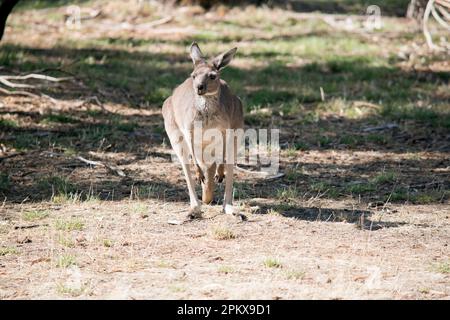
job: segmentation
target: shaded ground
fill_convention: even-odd
[[[48,84],[30,92],[46,94],[40,97],[0,96],[0,194],[4,200],[0,210],[0,298],[267,298],[271,299],[308,298],[449,298],[450,99],[448,56],[424,55],[422,35],[414,33],[414,25],[403,19],[385,18],[383,30],[372,32],[331,28],[319,14],[298,14],[277,9],[222,9],[205,15],[184,9],[170,22],[153,28],[142,25],[170,13],[146,5],[124,7],[119,2],[81,2],[82,8],[101,8],[102,14],[97,19],[83,20],[81,30],[69,30],[64,24],[65,6],[33,11],[23,8],[12,15],[0,50],[1,74],[22,74],[37,72],[55,76],[74,75],[74,80]],[[238,171],[234,194],[241,211],[250,216],[246,224],[218,214],[220,205],[205,207],[206,219],[175,227],[166,221],[184,216],[188,199],[180,169],[171,159],[160,111],[161,103],[190,72],[192,66],[185,50],[193,40],[199,41],[203,51],[217,53],[235,45],[239,47],[238,57],[222,75],[242,98],[246,108],[246,127],[281,128],[281,169],[285,177],[270,182]],[[77,159],[77,155],[119,167],[126,176],[100,166],[92,167]],[[394,128],[373,129],[394,123]],[[219,205],[222,185],[216,195]]]

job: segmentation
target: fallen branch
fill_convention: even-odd
[[[19,80],[36,79],[49,81],[54,82],[59,82],[69,80],[74,78],[72,77],[67,77],[57,78],[45,75],[33,73],[34,74],[30,74],[23,76],[11,76],[3,75],[5,76],[0,76],[0,78],[10,80]]]
[[[57,104],[58,102],[59,101],[54,98],[50,96],[45,94],[41,94],[41,97],[45,98],[49,100],[54,104]]]
[[[69,80],[74,78],[70,77],[57,78],[40,74],[38,74],[32,73],[34,74],[30,74],[23,76],[14,76],[4,75],[0,76],[0,83],[8,87],[15,88],[36,88],[36,86],[28,84],[12,83],[14,82],[8,81],[11,80],[24,80],[33,79],[44,80],[52,82],[59,82]]]
[[[365,128],[361,131],[366,132],[380,131],[388,129],[394,129],[399,127],[397,124],[393,123],[387,123],[389,124],[379,125],[381,126],[369,127]]]
[[[280,172],[274,175],[268,176],[263,179],[267,180],[273,180],[284,177],[285,175],[285,173]]]
[[[25,154],[27,152],[19,152],[11,154],[1,157],[0,158],[0,162],[4,161],[3,160],[11,158]]]
[[[81,107],[88,103],[92,101],[100,107],[101,107],[102,110],[105,110],[105,108],[103,104],[98,98],[97,96],[92,96],[88,97],[84,100],[82,100],[76,103],[74,106],[77,108]]]
[[[77,156],[76,158],[81,161],[87,164],[94,166],[100,166],[104,167],[108,169],[114,173],[122,177],[126,177],[126,174],[119,168],[115,166],[107,164],[97,161],[89,160],[84,158],[80,156]]]
[[[0,76],[0,83],[8,87],[15,88],[35,88],[35,86],[26,84],[19,84],[13,83],[9,81],[2,76]]]
[[[142,24],[136,25],[136,27],[141,28],[151,28],[168,23],[172,21],[173,20],[173,16],[168,16],[148,23],[144,23]]]
[[[25,91],[17,90],[19,91],[12,91],[2,88],[0,88],[0,93],[2,93],[5,95],[14,95],[25,96],[35,98],[39,98],[39,96],[35,94]]]
[[[79,13],[79,17],[76,17],[81,21],[82,21],[94,19],[98,17],[102,14],[102,12],[101,10],[93,9],[87,9],[89,12],[88,11],[87,15],[81,15],[81,12],[77,12],[78,15]],[[64,14],[64,20],[66,21],[72,18],[73,20],[73,13],[70,14],[68,13],[66,14]],[[83,11],[85,11],[84,9]]]
[[[98,17],[103,13],[101,12],[103,11],[99,10],[92,9],[87,16],[81,16],[80,19],[82,21],[87,20],[94,19]]]

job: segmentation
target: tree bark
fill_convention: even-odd
[[[6,24],[6,21],[9,15],[14,7],[19,1],[20,0],[2,0],[0,6],[0,42],[3,36]]]

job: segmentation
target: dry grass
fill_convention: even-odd
[[[221,226],[217,226],[213,228],[212,233],[214,239],[219,240],[227,240],[234,239],[237,237],[236,236],[232,230],[228,227]]]

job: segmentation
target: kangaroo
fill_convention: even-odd
[[[212,202],[214,195],[215,183],[225,181],[225,192],[223,204],[223,211],[227,214],[232,214],[245,220],[245,216],[235,212],[232,205],[233,169],[235,158],[231,161],[223,161],[207,162],[200,156],[212,141],[202,136],[200,140],[194,138],[194,125],[200,123],[203,130],[216,128],[225,139],[227,130],[243,129],[244,123],[242,103],[238,97],[232,93],[226,82],[220,78],[220,71],[228,65],[234,57],[237,47],[225,52],[208,61],[200,50],[198,44],[194,42],[190,48],[190,56],[193,62],[194,70],[186,80],[174,90],[172,95],[166,99],[162,107],[165,129],[168,135],[172,148],[180,161],[186,181],[190,199],[190,208],[187,215],[188,219],[201,218],[201,203],[197,197],[189,159],[191,158],[196,170],[196,176],[202,187],[202,203],[207,204]],[[223,138],[223,156],[231,151]],[[235,148],[235,140],[230,146]]]

